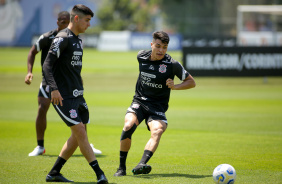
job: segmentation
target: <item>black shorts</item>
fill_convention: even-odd
[[[49,94],[50,90],[49,89],[49,85],[42,85],[42,82],[40,85],[38,96],[39,97],[49,98]]]
[[[86,124],[90,122],[89,116],[89,112],[87,104],[83,96],[80,96],[80,97],[68,99],[63,100],[63,106],[57,105],[53,105],[55,109],[61,118],[69,127],[80,123]]]
[[[128,108],[126,113],[135,113],[139,122],[139,125],[145,118],[145,122],[147,126],[148,130],[150,130],[148,124],[150,121],[155,120],[160,120],[168,124],[167,119],[165,113],[167,109],[167,108],[160,104],[158,104],[147,102],[142,102],[136,101],[134,100],[129,108]]]

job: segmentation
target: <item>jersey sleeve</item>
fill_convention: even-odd
[[[57,38],[53,38],[55,39],[53,40],[48,53],[50,53],[57,56],[58,59],[60,57],[60,53],[64,52],[63,51],[67,46],[68,41],[67,38],[63,37],[55,37]]]
[[[174,61],[176,62],[173,62],[173,71],[174,75],[175,75],[182,81],[188,77],[190,75],[178,61]]]
[[[41,35],[38,39],[34,45],[37,51],[38,52],[39,52],[45,47],[46,47],[48,41],[48,37],[46,37],[43,35]]]
[[[53,71],[53,67],[55,63],[60,56],[60,54],[66,47],[68,42],[66,38],[60,37],[56,37],[53,41],[51,45],[48,53],[43,65],[43,74],[46,81],[49,86],[50,86],[51,90],[51,91],[59,89],[58,88],[56,82],[54,78]]]

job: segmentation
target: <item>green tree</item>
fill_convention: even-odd
[[[94,29],[96,32],[110,30],[117,31],[127,30],[134,31],[148,31],[148,28],[152,27],[152,22],[149,9],[150,8],[148,3],[142,3],[142,1],[122,0],[103,0],[102,6],[98,9],[97,14],[99,21],[98,25],[92,28],[92,33]]]

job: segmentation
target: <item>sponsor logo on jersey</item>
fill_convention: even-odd
[[[154,66],[152,64],[149,68],[150,70],[154,70]]]
[[[147,73],[145,72],[141,72],[141,75],[152,78],[156,78],[156,75]]]
[[[82,52],[80,51],[74,51],[73,54],[71,64],[73,67],[76,66],[82,66],[81,55],[82,57]]]
[[[77,113],[76,110],[72,109],[68,112],[70,112],[70,117],[72,118],[76,118],[77,117]]]
[[[164,64],[160,64],[162,65],[158,65],[160,66],[159,71],[159,72],[164,73],[166,72],[166,67],[168,66]]]
[[[141,80],[142,85],[146,85],[154,88],[162,88],[162,84],[157,84],[152,82],[152,78],[156,78],[156,75],[147,73],[145,72],[141,72],[141,76],[142,82]]]
[[[82,55],[82,52],[80,51],[75,51],[74,50],[73,55],[80,55],[78,56]]]
[[[144,85],[145,85],[155,88],[162,88],[162,84],[158,84],[147,81],[143,80],[141,83]]]
[[[83,91],[85,90],[80,90],[77,89],[73,90],[73,96],[75,97],[83,95]]]

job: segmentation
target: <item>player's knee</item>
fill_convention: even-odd
[[[41,103],[40,103],[38,107],[40,111],[45,112],[47,112],[49,108],[49,104]]]
[[[137,127],[137,126],[135,123],[131,126],[130,126],[126,124],[125,125],[121,135],[121,139],[120,139],[121,141],[128,138],[131,139],[132,134],[133,134]]]
[[[125,131],[129,131],[132,127],[132,125],[133,127],[132,122],[126,121],[128,122],[125,122],[123,129]]]
[[[155,137],[161,137],[164,132],[165,131],[161,128],[157,128],[153,130],[152,131],[152,136]]]

